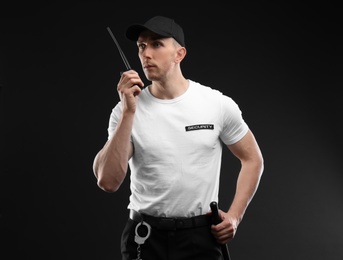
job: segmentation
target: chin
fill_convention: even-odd
[[[145,75],[147,79],[147,80],[152,81],[156,81],[157,80],[157,76],[156,78],[155,76],[148,73],[145,73]]]

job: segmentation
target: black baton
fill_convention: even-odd
[[[212,212],[212,220],[213,224],[217,225],[218,224],[222,221],[220,217],[219,216],[218,207],[217,202],[214,201],[210,203],[210,207]],[[222,252],[224,260],[231,260],[228,247],[227,244],[222,244],[221,247]]]

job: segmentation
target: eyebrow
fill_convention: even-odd
[[[161,40],[166,39],[171,37],[167,37],[158,35],[153,35],[155,36],[150,36],[144,39],[145,40],[139,40],[138,38],[137,43],[141,43],[146,41],[149,40],[155,41],[157,40]]]

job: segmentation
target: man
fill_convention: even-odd
[[[203,85],[183,76],[180,65],[186,54],[186,50],[183,29],[172,19],[160,16],[155,16],[142,25],[135,24],[127,28],[126,37],[137,43],[139,57],[146,77],[151,83],[146,89],[137,71],[131,70],[122,73],[117,89],[121,100],[112,111],[109,122],[107,142],[94,159],[94,172],[100,188],[107,192],[116,192],[122,183],[130,166],[131,180],[130,187],[129,218],[122,235],[122,259],[168,260],[194,259],[201,260],[222,259],[221,246],[232,240],[247,208],[257,189],[263,170],[263,157],[252,132],[242,117],[239,107],[233,100],[219,91]],[[222,222],[216,225],[211,224],[210,203],[218,200],[221,159],[223,144],[240,160],[241,164],[235,196],[227,212],[219,211]]]

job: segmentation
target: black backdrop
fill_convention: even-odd
[[[186,8],[184,3],[131,3],[126,5],[107,2],[70,4],[21,4],[1,7],[0,64],[1,104],[0,247],[1,259],[120,259],[120,235],[127,216],[129,181],[128,177],[118,192],[110,194],[98,189],[92,170],[93,157],[107,140],[107,127],[110,111],[117,101],[116,84],[124,67],[117,50],[106,29],[108,25],[117,37],[133,68],[141,72],[134,44],[124,38],[125,26],[135,22],[142,22],[154,15],[164,15],[172,17],[185,28],[188,54],[182,65],[185,76],[218,89],[230,96],[239,104],[246,120],[255,134],[265,158],[265,169],[260,186],[239,228],[235,239],[229,246],[232,260],[269,259],[320,259],[343,260],[343,203],[342,143],[341,131],[342,109],[338,88],[342,86],[341,26],[339,7],[329,2],[324,5],[298,3],[293,5],[286,3],[247,3],[223,5],[215,1]],[[227,210],[233,195],[238,168],[237,162],[225,149],[221,181],[219,207]]]

